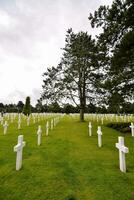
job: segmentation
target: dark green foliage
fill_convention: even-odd
[[[122,113],[134,113],[134,103],[126,102],[125,104],[124,102],[122,109]]]
[[[0,103],[0,112],[3,112],[4,110],[4,104],[2,103]]]
[[[31,97],[26,97],[25,106],[24,104],[23,110],[23,114],[28,115],[30,115],[31,111],[30,98]]]
[[[118,122],[120,123],[111,123],[107,124],[107,128],[108,127],[118,130],[116,131],[119,131],[123,133],[130,133],[131,132],[131,128],[129,127],[130,125],[130,123],[124,123]]]
[[[59,104],[57,102],[53,102],[55,103],[50,104],[48,108],[49,112],[58,113],[62,112],[61,111],[61,108]]]
[[[37,100],[37,104],[35,106],[36,111],[39,112],[49,112],[48,107],[45,103],[45,105],[43,105],[41,100]]]
[[[122,108],[124,103],[124,99],[121,94],[120,95],[117,91],[112,93],[111,94],[108,99],[108,109],[109,113],[121,113],[122,112]]]
[[[18,112],[22,112],[24,105],[22,101],[19,101],[17,105],[18,111]]]
[[[56,67],[48,68],[44,75],[43,93],[41,99],[51,103],[56,102],[70,102],[74,104],[79,107],[80,113],[80,120],[83,121],[84,119],[84,113],[87,102],[93,101],[94,97],[93,92],[95,93],[97,87],[98,89],[99,81],[101,74],[98,68],[98,60],[97,47],[94,40],[91,37],[91,36],[84,32],[80,32],[76,34],[70,29],[68,29],[65,41],[65,46],[62,58],[60,64]]]
[[[98,38],[98,44],[105,53],[109,58],[106,63],[104,63],[106,74],[105,84],[103,86],[106,91],[106,97],[108,97],[108,100],[113,101],[112,103],[113,105],[115,100],[113,97],[117,96],[122,98],[117,98],[116,105],[118,111],[122,105],[123,101],[128,101],[133,100],[134,96],[134,78],[133,80],[134,74],[134,19],[134,0],[114,0],[111,7],[107,6],[101,6],[98,10],[94,12],[94,15],[90,14],[89,18],[92,27],[102,27],[102,32]]]
[[[96,106],[91,103],[87,105],[86,108],[86,112],[89,113],[95,113],[96,111]]]
[[[79,111],[78,107],[74,107],[73,105],[67,104],[65,106],[64,104],[63,112],[67,114],[72,113],[78,113]]]
[[[6,104],[5,106],[4,104],[4,108],[3,111],[6,112],[12,113],[13,112],[18,112],[18,109],[16,105],[14,104]]]

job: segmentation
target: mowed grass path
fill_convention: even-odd
[[[24,123],[22,130],[18,131],[16,123],[12,123],[9,127],[7,135],[3,135],[3,130],[0,125],[0,200],[77,200],[134,200],[134,139],[129,135],[125,136],[125,145],[129,148],[130,152],[127,156],[127,166],[128,170],[126,174],[120,172],[118,164],[118,151],[115,147],[115,143],[117,142],[120,133],[104,126],[102,127],[103,135],[103,148],[97,148],[97,123],[93,123],[93,137],[88,137],[88,121],[81,123],[76,119],[66,116],[65,116],[55,128],[50,133],[48,137],[45,136],[45,122],[43,121],[39,123],[32,124],[28,127]],[[17,144],[17,136],[22,133],[27,144],[24,148],[23,157],[23,167],[19,172],[15,171],[15,164],[16,154],[13,150],[13,146]],[[42,144],[39,148],[37,145],[37,130],[38,124],[42,125],[43,131]]]

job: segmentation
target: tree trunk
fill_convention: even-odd
[[[84,108],[82,106],[80,109],[80,121],[83,122],[84,120]]]

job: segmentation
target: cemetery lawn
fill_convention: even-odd
[[[130,134],[124,135],[117,131],[102,125],[103,139],[103,144],[102,148],[97,148],[97,123],[93,122],[93,137],[88,137],[88,121],[81,123],[77,119],[73,119],[68,116],[64,116],[57,126],[50,132],[48,137],[45,136],[45,120],[35,124],[31,124],[28,128],[23,121],[23,127],[21,130],[17,130],[17,121],[10,124],[6,135],[3,135],[3,129],[0,124],[0,200],[134,200],[134,138],[132,138]],[[129,149],[129,154],[126,155],[126,161],[128,170],[126,174],[120,172],[118,162],[118,151],[115,147],[115,144],[118,140],[119,135],[125,136],[125,144]],[[13,148],[17,143],[17,138],[19,134],[23,134],[26,142],[23,153],[23,166],[20,171],[16,171],[15,168],[16,153],[13,152]],[[37,128],[39,124],[42,125],[43,129],[42,143],[40,147],[37,146]]]

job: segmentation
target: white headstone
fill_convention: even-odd
[[[88,126],[89,128],[89,136],[92,136],[92,125],[90,121]]]
[[[4,120],[2,116],[1,118],[1,125],[3,125],[3,120]]]
[[[27,126],[29,126],[30,122],[30,117],[28,115],[27,120]]]
[[[46,136],[48,136],[49,130],[49,122],[47,120],[46,129]]]
[[[39,124],[37,133],[38,137],[37,144],[40,145],[41,143],[42,130],[40,125]]]
[[[4,136],[7,132],[7,129],[8,125],[6,120],[3,126],[4,128]]]
[[[102,126],[104,122],[103,116],[101,119]]]
[[[19,118],[18,121],[18,129],[22,128],[21,127],[21,118]]]
[[[101,147],[102,145],[102,135],[101,126],[98,126],[97,135],[98,133],[98,147]]]
[[[53,119],[54,125],[55,127],[56,125],[56,118]]]
[[[14,120],[14,116],[12,115],[11,115],[11,122],[12,124]]]
[[[53,128],[53,119],[51,119],[51,131]]]
[[[23,140],[23,135],[19,135],[18,138],[18,143],[14,148],[14,152],[17,152],[16,161],[16,170],[20,170],[22,166],[22,159],[23,147],[25,146],[25,142]]]
[[[134,123],[131,122],[130,129],[131,127],[131,133],[134,138]]]
[[[126,172],[126,166],[125,157],[125,153],[128,153],[129,151],[129,150],[126,146],[125,148],[124,141],[124,137],[118,137],[118,143],[116,143],[116,148],[120,149],[119,150],[119,163],[120,169],[122,172]]]
[[[33,118],[33,123],[37,122],[36,121],[35,115]]]

